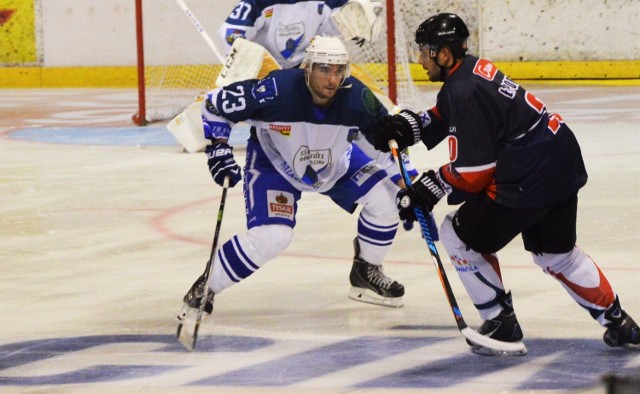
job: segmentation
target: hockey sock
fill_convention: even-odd
[[[481,254],[469,248],[462,242],[453,229],[452,220],[453,213],[449,213],[444,220],[440,232],[440,238],[462,283],[483,320],[489,320],[497,316],[503,308],[499,301],[506,292],[502,281],[498,258],[496,254]]]
[[[542,268],[544,272],[556,278],[575,301],[584,308],[603,326],[607,323],[603,312],[614,303],[616,296],[609,282],[594,261],[585,253],[576,246],[572,251],[562,254],[550,254],[544,253],[540,255],[532,254],[534,262]]]
[[[286,249],[292,241],[293,229],[284,225],[264,225],[249,229],[246,234],[234,236],[220,247],[216,254],[209,283],[210,288],[217,294],[234,284],[239,282],[252,274],[264,264],[276,257]]]

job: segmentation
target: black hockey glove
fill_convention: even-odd
[[[421,208],[426,216],[429,211],[430,213],[439,200],[446,195],[444,187],[432,169],[427,172],[422,174],[409,188],[400,190],[396,196],[396,204],[399,210],[400,219],[404,221],[416,221],[414,210],[415,206]]]
[[[225,177],[229,176],[229,187],[235,186],[242,178],[240,168],[234,159],[232,151],[233,148],[223,141],[214,145],[210,145],[206,146],[205,151],[208,161],[208,167],[213,179],[218,185],[222,186]]]
[[[390,140],[396,140],[400,151],[408,147],[413,145],[421,140],[421,121],[419,115],[407,110],[403,110],[395,115],[387,115],[380,119],[377,124],[378,132],[375,136],[374,148],[383,152],[389,152],[390,149],[388,144]]]

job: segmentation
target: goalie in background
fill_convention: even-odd
[[[352,286],[349,297],[359,301],[401,308],[404,286],[385,275],[381,265],[393,242],[399,222],[394,199],[400,187],[392,182],[388,174],[359,148],[353,141],[359,133],[376,133],[376,123],[388,113],[367,87],[357,79],[349,76],[349,55],[339,38],[317,36],[307,48],[303,65],[299,68],[274,71],[261,80],[254,79],[231,84],[208,93],[202,107],[206,138],[212,140],[206,150],[209,168],[215,182],[221,186],[225,177],[230,177],[230,188],[242,180],[241,174],[228,141],[233,125],[243,120],[251,124],[251,133],[247,143],[244,173],[244,192],[248,232],[234,236],[216,251],[208,284],[199,277],[184,298],[185,303],[177,318],[185,319],[194,308],[198,308],[206,286],[210,288],[204,309],[209,315],[213,308],[213,296],[248,277],[266,263],[285,251],[292,241],[299,199],[304,191],[324,194],[342,208],[352,214],[361,205],[354,244],[355,252],[350,278]]]
[[[401,217],[411,215],[413,206],[421,206],[427,213],[446,194],[451,205],[463,204],[444,218],[440,231],[441,239],[466,290],[484,321],[478,332],[495,339],[510,342],[521,341],[523,334],[515,314],[511,293],[506,291],[502,279],[497,253],[520,234],[535,263],[547,274],[558,280],[572,298],[606,329],[602,339],[611,347],[636,346],[640,343],[640,328],[623,309],[618,296],[595,262],[576,245],[576,226],[579,189],[587,183],[587,175],[578,141],[560,115],[548,113],[545,105],[536,97],[505,76],[490,61],[466,54],[469,32],[464,22],[456,14],[444,13],[429,17],[416,30],[417,58],[433,82],[444,82],[438,94],[436,104],[423,119],[408,111],[384,118],[375,145],[379,150],[388,150],[388,140],[395,139],[401,148],[423,141],[429,150],[447,137],[451,161],[438,169],[424,173],[408,190],[400,191]]]
[[[262,78],[275,69],[287,69],[297,67],[301,64],[305,50],[314,35],[338,36],[361,43],[365,41],[372,41],[379,37],[383,24],[381,20],[382,4],[376,0],[297,1],[277,2],[261,0],[239,1],[218,31],[219,36],[228,44],[223,50],[225,57],[222,68],[215,81],[215,86],[221,87],[236,82],[256,78]],[[196,98],[195,102],[171,120],[167,127],[187,152],[202,152],[209,142],[202,137],[201,106],[203,94]],[[351,73],[366,84],[389,111],[396,111],[395,106],[373,79],[364,71],[352,65]],[[364,138],[359,137],[358,144],[371,156],[386,166],[391,160],[391,155],[381,155]]]
[[[379,1],[367,0],[318,0],[314,1],[304,0],[280,2],[269,0],[240,0],[236,6],[219,29],[218,33],[228,44],[227,52],[237,38],[243,38],[261,45],[269,52],[283,69],[298,67],[302,62],[305,49],[315,35],[333,36],[341,36],[347,40],[364,41],[373,41],[380,35],[382,24],[379,16],[383,8]]]

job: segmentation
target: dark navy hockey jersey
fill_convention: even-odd
[[[482,192],[503,205],[515,207],[535,207],[565,198],[573,194],[586,183],[587,175],[579,145],[573,133],[558,114],[549,114],[544,104],[536,97],[508,78],[489,61],[468,55],[459,66],[452,71],[439,92],[436,105],[430,112],[434,120],[423,136],[431,131],[442,138],[448,136],[450,162],[440,168],[440,174],[452,187],[454,191],[449,201],[458,202],[454,196]],[[448,134],[440,133],[444,129],[448,129]]]

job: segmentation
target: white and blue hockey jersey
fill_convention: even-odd
[[[337,28],[331,20],[331,15],[339,10],[348,0],[244,0],[239,2],[220,28],[218,32],[229,45],[228,49],[236,38],[241,37],[264,46],[280,65],[284,69],[296,67],[302,62],[305,49],[315,35],[323,35],[336,36],[340,34]]]
[[[369,89],[357,79],[350,77],[345,81],[330,104],[323,108],[313,104],[311,94],[306,85],[303,69],[275,70],[262,80],[251,80],[239,82],[211,91],[203,102],[203,120],[205,137],[209,139],[228,138],[233,124],[242,121],[249,123],[263,150],[277,171],[300,191],[326,192],[347,172],[354,140],[360,132],[367,134],[375,133],[375,125],[380,118],[388,113]]]

